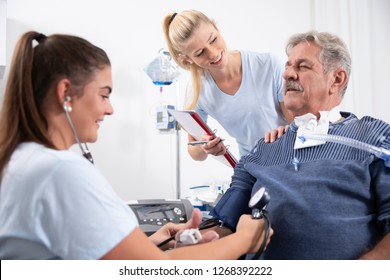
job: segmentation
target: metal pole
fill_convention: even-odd
[[[175,129],[176,131],[176,198],[179,199],[181,198],[181,194],[180,169],[180,128],[177,122],[176,123]],[[176,108],[179,109],[180,102],[180,98],[179,94],[180,90],[179,86],[179,82],[177,81],[176,85],[177,95]]]
[[[180,199],[181,195],[180,176],[180,133],[178,125],[176,123],[176,198],[179,199]]]

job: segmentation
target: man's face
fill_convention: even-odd
[[[330,89],[333,82],[334,81],[333,76],[334,71],[329,71],[329,74],[324,74],[323,64],[319,61],[320,48],[312,42],[302,42],[291,49],[283,76],[285,81],[284,104],[287,110],[288,110],[295,116],[299,116],[308,113],[312,113],[319,116],[319,111],[327,111],[331,109],[335,106],[334,102],[330,93]]]

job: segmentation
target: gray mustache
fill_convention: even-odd
[[[285,83],[284,88],[286,92],[288,88],[289,89],[292,89],[298,91],[303,91],[303,87],[297,82],[295,81],[287,80]]]

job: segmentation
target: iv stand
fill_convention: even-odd
[[[180,180],[181,182],[180,171],[180,128],[178,123],[177,121],[175,126],[176,142],[176,189],[176,198],[179,199],[180,199],[181,195],[181,185]],[[176,104],[177,102],[177,109],[180,103],[179,88],[179,83],[177,80],[176,84],[177,96]]]
[[[179,85],[177,78],[180,74],[175,66],[170,63],[170,53],[166,51],[165,52],[163,48],[158,51],[160,55],[156,58],[143,69],[152,80],[155,85],[160,85],[160,92],[162,92],[162,86],[172,84],[172,82],[176,81],[177,98],[176,105],[176,110],[180,103],[180,98],[179,94],[180,90]],[[176,141],[176,175],[175,173],[176,181],[175,183],[176,187],[176,198],[179,199],[181,195],[180,176],[180,128],[177,122],[176,122],[174,127],[175,131]]]

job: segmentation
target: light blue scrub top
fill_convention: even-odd
[[[34,143],[25,143],[20,145],[13,154],[8,166],[5,170],[0,189],[0,259],[99,259],[114,247],[138,225],[136,217],[129,207],[121,200],[95,166],[80,155],[70,151],[56,151]]]
[[[260,138],[264,137],[265,133],[274,129],[287,123],[279,103],[283,101],[283,80],[282,76],[284,69],[284,64],[274,55],[270,53],[261,53],[241,51],[242,67],[242,80],[239,90],[232,96],[221,91],[216,84],[210,74],[206,74],[202,81],[202,86],[199,99],[195,109],[206,122],[208,116],[210,116],[221,124],[231,137],[235,138],[239,148],[240,156],[247,154]]]

